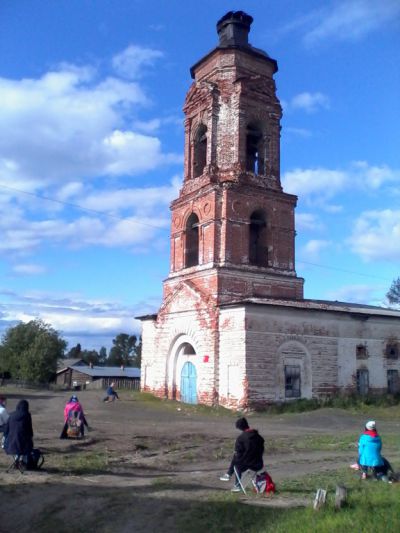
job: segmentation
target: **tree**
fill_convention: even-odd
[[[36,382],[46,382],[50,380],[56,372],[57,366],[57,360],[63,357],[67,344],[65,340],[61,338],[58,332],[40,319],[36,319],[27,323],[21,323],[8,329],[4,335],[2,341],[0,348],[0,365],[4,371],[8,371],[13,378],[18,378]]]
[[[120,333],[113,340],[113,346],[110,351],[107,362],[110,366],[136,366],[137,361],[138,351],[141,351],[141,341],[137,342],[138,340],[135,335],[129,335],[125,333]]]
[[[76,358],[80,358],[82,357],[81,352],[82,351],[80,342],[77,345],[71,348],[67,354],[67,358],[75,359]]]
[[[393,280],[392,284],[388,292],[387,292],[386,296],[391,304],[400,304],[400,277],[394,280]]]
[[[82,350],[80,355],[81,359],[87,363],[87,364],[91,364],[95,366],[98,366],[99,362],[99,354],[96,350],[92,349],[94,350]]]
[[[106,347],[102,346],[100,349],[99,354],[99,365],[101,366],[106,364],[107,356],[107,351]]]

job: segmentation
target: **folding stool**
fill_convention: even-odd
[[[6,472],[8,473],[12,470],[17,470],[21,473],[24,473],[25,469],[25,466],[22,460],[23,456],[24,455],[13,455],[13,460],[9,467],[7,468]]]
[[[257,475],[264,472],[264,467],[257,471],[249,469],[243,472],[240,478],[238,471],[234,468],[235,480],[235,484],[239,486],[241,490],[245,495],[247,494],[246,490],[251,483],[257,492],[255,481]]]

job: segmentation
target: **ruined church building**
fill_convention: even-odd
[[[357,304],[303,299],[303,279],[297,276],[295,268],[295,210],[297,197],[283,191],[280,179],[280,123],[282,112],[273,77],[277,70],[277,62],[247,42],[253,18],[241,11],[227,13],[217,24],[219,44],[191,68],[193,82],[187,94],[184,106],[185,129],[184,181],[178,198],[171,203],[170,272],[164,283],[162,304],[157,314],[142,316],[143,340],[141,388],[158,396],[193,403],[224,406],[235,409],[255,408],[270,403],[302,398],[321,398],[340,393],[376,394],[398,392],[400,311]]]

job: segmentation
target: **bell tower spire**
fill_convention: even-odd
[[[242,11],[228,13],[217,22],[218,45],[191,68],[193,82],[187,94],[184,106],[185,120],[185,148],[184,181],[178,198],[172,202],[171,257],[170,275],[164,284],[164,298],[168,295],[180,281],[189,281],[217,304],[258,297],[303,298],[303,279],[296,276],[294,241],[295,237],[294,214],[297,197],[283,192],[280,180],[280,122],[282,111],[276,92],[274,76],[278,69],[276,61],[263,51],[251,46],[248,37],[253,18]]]

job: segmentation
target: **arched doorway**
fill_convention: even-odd
[[[196,365],[198,359],[194,342],[192,338],[184,333],[176,337],[172,343],[169,352],[166,371],[167,396],[172,399],[177,399],[183,402],[188,403],[197,404],[197,369]]]
[[[197,374],[196,369],[193,363],[188,361],[184,363],[181,372],[181,376],[180,391],[181,401],[185,403],[192,404],[197,404]]]

